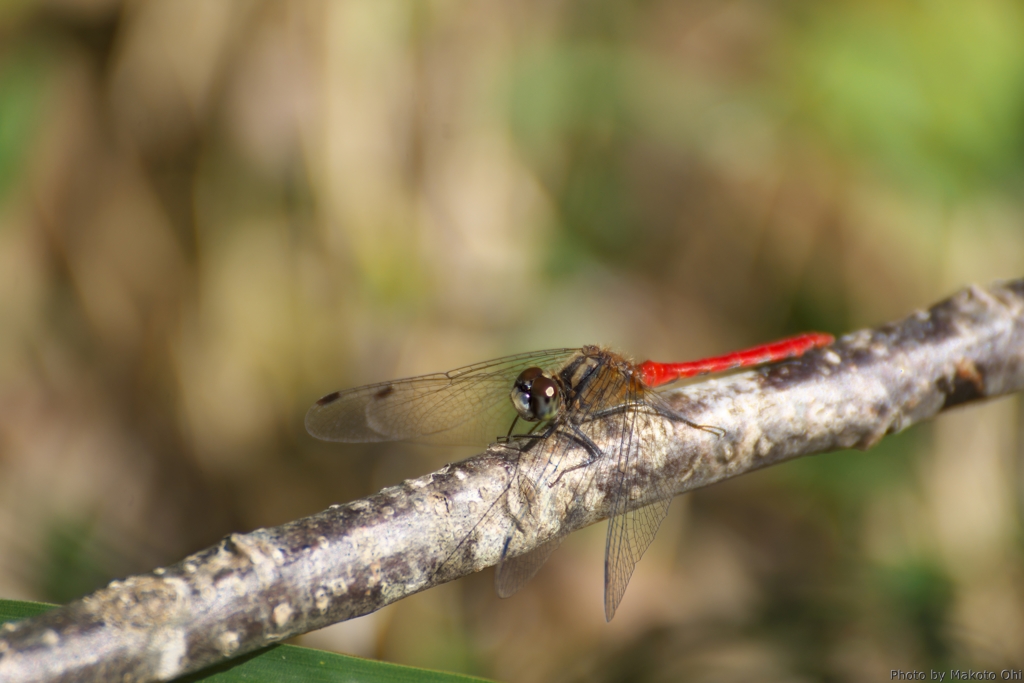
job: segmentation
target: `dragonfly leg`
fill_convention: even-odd
[[[512,434],[513,431],[520,418],[517,415],[511,426],[507,435],[497,437],[497,443],[511,443],[514,439],[521,438],[529,438],[540,439],[545,438],[553,431],[548,424],[549,429],[542,434],[535,434],[536,430],[546,423],[540,422],[534,423],[527,432],[520,434]]]
[[[572,439],[584,447],[588,454],[588,459],[584,462],[571,466],[560,472],[556,478],[549,485],[549,487],[557,484],[564,474],[589,466],[601,458],[604,454],[596,444],[585,434],[580,430],[579,426],[571,423],[572,431],[569,435]]]
[[[532,425],[529,431],[521,434],[510,434],[515,425],[515,421],[507,436],[498,438],[498,443],[511,443],[514,439],[518,439],[522,438],[527,439],[543,440],[549,436],[555,431],[555,427],[554,423],[546,424],[539,422]],[[535,433],[542,425],[547,427],[543,433]]]
[[[570,438],[582,446],[588,452],[588,459],[584,462],[573,466],[560,473],[548,486],[554,486],[561,478],[563,474],[588,466],[603,456],[602,450],[586,435],[582,432],[576,424],[570,422],[571,431],[565,429],[557,422],[552,422],[540,433],[536,433],[543,423],[536,423],[529,432],[507,437],[508,439],[517,438],[532,440],[530,446],[545,440],[560,429]]]
[[[661,406],[654,405],[644,402],[637,403],[626,403],[598,411],[588,416],[586,421],[591,421],[604,418],[624,412],[630,409],[642,408],[674,422],[681,422],[692,428],[711,433],[720,437],[725,435],[725,430],[716,426],[699,424],[675,412]]]
[[[511,424],[507,434],[503,437],[499,435],[496,439],[497,443],[509,443],[511,440],[513,431],[520,418],[519,418],[518,414],[514,419],[512,424]]]

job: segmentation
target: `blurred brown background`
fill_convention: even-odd
[[[304,411],[318,396],[334,389],[541,348],[603,342],[641,359],[685,360],[807,329],[842,332],[900,317],[967,284],[1024,275],[1024,10],[1013,0],[859,2],[658,0],[408,0],[3,0],[0,4],[0,597],[67,601],[120,576],[176,561],[227,534],[280,523],[365,495],[469,454],[393,445],[350,447],[314,442],[301,427]],[[872,452],[818,455],[678,498],[610,626],[601,616],[603,524],[572,536],[526,591],[504,602],[493,595],[489,571],[414,597],[373,615],[299,639],[305,644],[405,663],[520,681],[880,680],[897,668],[1024,667],[1024,569],[1018,400],[961,410],[887,440]]]

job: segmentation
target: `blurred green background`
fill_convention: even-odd
[[[301,420],[311,401],[331,390],[541,348],[602,342],[640,359],[685,360],[813,328],[838,333],[904,316],[968,283],[1024,276],[1024,7],[1014,0],[853,2],[657,0],[466,1],[320,0],[1,0],[0,5],[0,596],[65,602],[120,576],[171,563],[229,533],[282,523],[367,494],[470,454],[398,445],[343,446],[314,442]],[[1018,400],[963,409],[889,439],[872,451],[829,454],[779,466],[678,498],[610,626],[602,614],[603,524],[572,536],[527,589],[507,601],[494,597],[490,570],[301,639],[305,645],[514,681],[888,681],[890,669],[1024,667],[1024,569]]]

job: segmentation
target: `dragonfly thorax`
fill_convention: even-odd
[[[510,393],[511,400],[520,418],[529,422],[537,422],[555,419],[562,408],[562,392],[556,380],[546,375],[540,368],[534,367],[525,370],[518,376]]]

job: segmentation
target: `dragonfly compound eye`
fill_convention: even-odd
[[[556,382],[543,374],[539,368],[528,368],[519,375],[510,393],[510,397],[520,417],[525,421],[534,422],[549,420],[556,416],[561,406],[561,392]]]
[[[559,388],[556,382],[548,377],[542,376],[533,381],[530,403],[531,410],[535,416],[534,420],[541,421],[550,420],[556,416],[561,406],[561,398]]]

